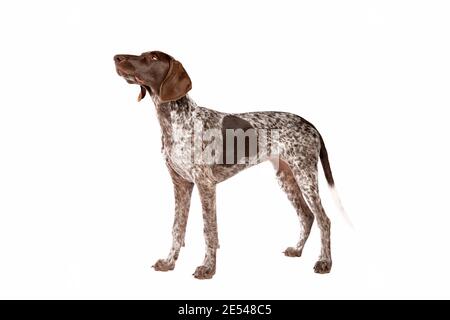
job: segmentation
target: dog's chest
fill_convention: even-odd
[[[191,113],[181,113],[177,111],[170,111],[170,132],[165,132],[169,134],[170,140],[167,144],[165,140],[164,142],[163,152],[167,162],[172,168],[176,172],[185,179],[189,181],[194,181],[194,173],[193,144],[194,138],[193,133],[193,118]]]

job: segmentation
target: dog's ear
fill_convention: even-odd
[[[184,96],[191,90],[192,86],[191,80],[189,76],[183,67],[181,63],[174,59],[171,59],[169,69],[167,74],[165,78],[161,84],[159,92],[159,97],[162,102],[166,102],[173,101],[177,100]]]

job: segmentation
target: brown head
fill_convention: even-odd
[[[130,55],[125,55],[121,54],[114,57],[117,73],[125,79],[129,84],[136,84],[141,86],[141,91],[138,98],[138,102],[144,97],[147,90],[161,102],[166,102],[178,100],[187,94],[192,89],[192,84],[190,79],[182,64],[169,55],[159,51],[144,52],[140,56]]]

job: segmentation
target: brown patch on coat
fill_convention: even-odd
[[[223,118],[222,123],[222,129],[223,149],[222,160],[224,165],[245,164],[243,163],[239,163],[242,161],[242,157],[238,159],[238,155],[244,153],[245,163],[248,164],[248,159],[257,155],[250,152],[250,143],[252,140],[257,142],[257,136],[256,132],[251,124],[247,121],[234,115],[228,115]],[[227,138],[227,130],[232,130],[237,133],[237,130],[242,130],[244,134],[249,134],[245,136],[245,141],[244,146],[238,144],[238,138],[234,137],[233,141]],[[227,155],[229,158],[229,154],[233,154],[233,159],[231,163],[227,159]],[[255,153],[259,152],[256,146]],[[244,150],[241,150],[243,146]]]

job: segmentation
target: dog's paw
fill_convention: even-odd
[[[293,247],[289,247],[283,252],[285,256],[290,257],[300,257],[302,253],[303,252],[299,249]]]
[[[165,259],[160,259],[152,266],[155,270],[156,271],[161,271],[165,272],[166,271],[170,271],[174,269],[175,265],[174,263],[167,262],[169,261]]]
[[[324,274],[329,273],[331,270],[332,262],[330,261],[324,260],[320,260],[318,261],[317,261],[314,267],[314,271],[315,273]]]
[[[198,267],[197,267],[193,275],[195,278],[200,279],[210,279],[214,276],[215,272],[215,268],[208,266],[203,265]]]

